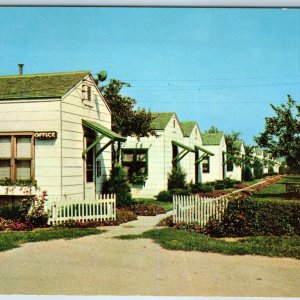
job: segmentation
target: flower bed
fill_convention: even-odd
[[[154,216],[159,214],[163,214],[166,212],[164,208],[160,207],[159,205],[153,204],[137,204],[135,205],[131,205],[130,207],[130,211],[139,216]]]

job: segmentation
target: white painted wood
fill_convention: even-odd
[[[193,223],[198,223],[201,227],[205,226],[212,217],[216,218],[220,220],[228,204],[228,200],[224,197],[216,198],[212,198],[193,196],[186,196],[174,195],[173,198],[173,223],[183,222],[188,224]]]
[[[88,199],[84,200],[80,195],[69,196],[61,200],[60,197],[49,197],[45,205],[45,209],[49,211],[48,224],[52,225],[61,224],[69,220],[84,222],[91,221],[97,221],[116,220],[116,196],[113,194],[109,195],[99,195],[95,198]]]

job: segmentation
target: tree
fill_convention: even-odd
[[[257,179],[259,179],[263,177],[263,164],[261,160],[256,158],[255,160],[254,158],[253,169],[254,177]]]
[[[217,127],[213,126],[211,126],[207,131],[206,129],[205,133],[222,133],[222,131],[220,131]]]
[[[135,103],[136,105],[136,100],[128,96],[124,96],[119,93],[123,87],[130,87],[130,84],[115,79],[111,79],[107,85],[102,87],[99,87],[112,112],[112,130],[117,133],[125,137],[128,136],[134,136],[138,138],[145,136],[156,135],[155,130],[151,128],[153,118],[150,112],[146,112],[145,109],[141,108],[134,109]],[[118,162],[120,157],[120,142],[116,150],[113,146],[113,152],[114,162]]]
[[[269,150],[274,158],[279,157],[285,157],[288,166],[291,172],[300,173],[300,106],[289,94],[287,103],[284,103],[277,107],[271,104],[271,106],[274,111],[275,115],[272,117],[265,118],[265,131],[260,133],[260,135],[254,138],[257,144],[261,147],[263,147]]]
[[[111,193],[116,194],[116,203],[117,207],[125,207],[131,205],[132,203],[131,189],[126,171],[123,169],[121,165],[117,164],[115,164],[111,170],[109,179],[104,184],[103,188],[103,192],[106,193],[110,194]]]

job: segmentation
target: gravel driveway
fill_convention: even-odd
[[[129,240],[118,240],[111,237],[123,234],[137,234],[154,227],[160,216],[154,217],[141,217],[137,220],[117,227],[108,227],[109,231],[97,236],[89,236],[74,240],[58,240],[24,244],[20,248],[0,253],[0,294],[79,295],[141,295],[214,296],[255,296],[300,297],[300,260],[284,258],[272,258],[256,256],[228,256],[217,254],[164,250],[158,245],[147,239]]]

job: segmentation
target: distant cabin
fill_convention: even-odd
[[[202,133],[201,135],[204,147],[215,155],[213,156],[207,156],[202,162],[202,182],[206,182],[218,180],[223,180],[226,176],[226,147],[225,138],[223,133]]]
[[[207,157],[215,155],[208,150],[203,148],[203,144],[202,140],[201,133],[198,123],[195,121],[188,121],[186,122],[181,122],[180,124],[182,128],[184,137],[184,143],[190,147],[194,148],[194,152],[189,152],[184,160],[184,168],[187,172],[187,182],[198,183],[202,182],[202,163]]]
[[[152,114],[154,119],[152,126],[157,136],[143,137],[139,139],[132,137],[128,137],[122,148],[122,165],[126,170],[133,186],[132,192],[135,197],[152,197],[158,194],[160,191],[168,189],[168,174],[175,168],[180,168],[187,173],[187,180],[195,182],[197,176],[198,183],[201,179],[201,171],[199,165],[203,158],[203,152],[207,156],[209,152],[202,147],[202,143],[199,126],[194,123],[190,124],[184,124],[180,123],[175,112],[157,112]],[[135,180],[144,177],[144,181]]]
[[[181,164],[173,159],[179,155],[179,144],[183,145],[184,140],[182,130],[179,122],[176,113],[172,112],[167,112],[165,113],[152,113],[154,120],[152,126],[156,133],[157,136],[143,137],[138,140],[133,137],[127,137],[127,140],[122,148],[122,165],[126,170],[133,185],[132,193],[136,196],[152,197],[161,191],[167,189],[167,183],[168,173],[171,172],[173,166]],[[134,178],[136,174],[144,176],[145,180],[138,182],[139,181],[134,182]]]
[[[31,179],[36,180],[41,190],[47,190],[48,194],[63,199],[73,195],[83,199],[93,197],[102,190],[102,185],[111,171],[111,144],[116,141],[126,141],[123,137],[111,131],[111,112],[105,100],[99,91],[90,72],[86,71],[62,73],[24,75],[12,76],[0,76],[0,180],[9,179],[15,182]],[[0,194],[0,199],[7,195]]]

